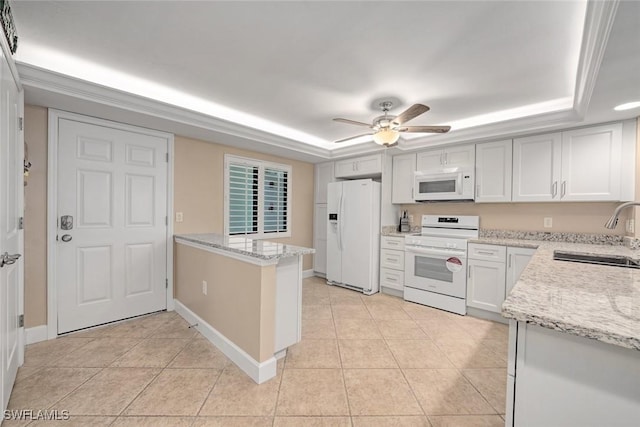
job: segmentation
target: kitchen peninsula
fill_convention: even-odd
[[[193,325],[219,349],[255,381],[261,383],[275,376],[277,359],[284,356],[288,347],[300,341],[301,333],[302,255],[314,253],[314,249],[248,238],[243,236],[224,236],[217,234],[188,234],[175,236],[175,287],[176,311]]]
[[[558,250],[581,254],[625,256],[638,260],[638,252],[619,245],[499,240],[480,240],[486,244],[506,244],[513,246],[537,247],[536,252],[502,307],[502,315],[510,319],[506,426],[546,426],[551,425],[574,426],[622,426],[635,425],[640,411],[640,269],[616,267],[554,260],[554,251]]]

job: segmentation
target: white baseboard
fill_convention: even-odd
[[[315,276],[313,269],[309,269],[311,270],[303,270],[302,275],[303,279],[313,277]]]
[[[221,351],[258,384],[260,384],[276,376],[277,359],[274,356],[262,363],[258,362],[249,355],[243,350],[193,312],[178,300],[175,300],[175,311],[191,325],[196,324],[195,328]]]
[[[26,345],[48,340],[48,329],[47,325],[42,325],[38,326],[29,328],[25,328],[25,341]]]

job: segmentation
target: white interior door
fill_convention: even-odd
[[[22,350],[21,333],[17,318],[22,312],[22,282],[21,271],[23,259],[18,257],[22,252],[22,232],[18,224],[22,213],[23,200],[22,163],[23,154],[21,138],[18,126],[19,92],[6,61],[2,56],[1,61],[0,132],[0,257],[2,255],[0,273],[0,346],[2,367],[1,371],[2,383],[1,397],[3,408],[6,408],[20,362]]]
[[[155,136],[89,123],[60,118],[58,124],[57,213],[58,217],[56,271],[58,326],[58,334],[164,309],[166,308],[167,170],[166,154],[168,149],[166,139]]]

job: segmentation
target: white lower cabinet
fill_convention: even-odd
[[[404,237],[394,236],[381,236],[380,267],[380,286],[384,291],[384,288],[393,290],[403,292],[404,288]]]
[[[468,264],[467,293],[467,306],[498,313],[501,313],[501,306],[505,298],[505,289],[506,271],[505,266],[506,248],[503,246],[470,244]],[[486,245],[490,249],[483,249]],[[486,258],[494,259],[488,261]]]
[[[507,247],[507,259],[506,282],[506,289],[505,296],[508,296],[518,280],[523,271],[531,259],[536,250],[531,248],[511,247]]]
[[[468,249],[467,306],[500,314],[502,304],[507,297],[534,253],[536,249],[484,244],[470,243]]]
[[[522,322],[510,321],[509,345],[510,365],[513,357],[513,368],[508,368],[505,426],[525,427],[552,426],[574,427],[603,426],[637,426],[640,413],[640,352],[595,340]]]

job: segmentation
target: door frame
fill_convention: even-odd
[[[166,256],[166,277],[168,281],[166,296],[166,303],[167,311],[174,311],[173,260],[173,223],[174,167],[174,135],[169,133],[116,122],[50,108],[48,112],[48,160],[47,185],[47,338],[52,339],[58,337],[57,280],[57,246],[56,242],[57,226],[57,210],[58,136],[58,125],[59,119],[67,119],[94,125],[103,126],[124,131],[129,131],[162,138],[167,140],[167,150],[169,158],[167,164],[167,230],[166,243],[167,247]]]

